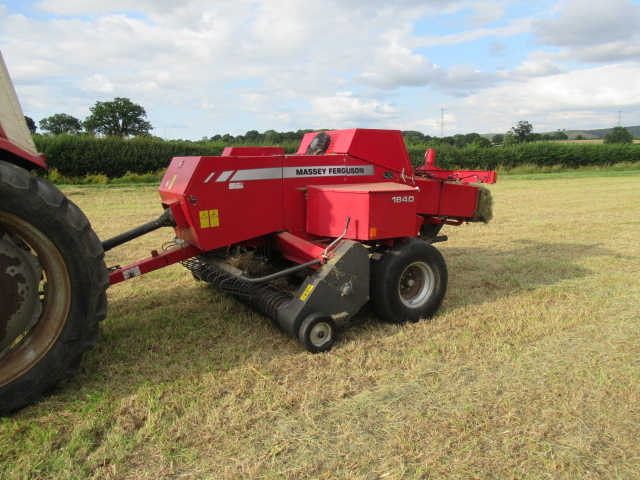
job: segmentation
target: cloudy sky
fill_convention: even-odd
[[[529,121],[537,132],[571,129],[609,128],[618,124],[640,126],[640,0],[384,0],[0,0],[0,45],[26,114],[37,121],[58,112],[84,119],[95,102],[124,96],[145,107],[155,135],[169,139],[197,139],[223,133],[243,134],[249,130],[287,131],[308,128],[389,128],[418,131],[435,136],[469,132],[488,133],[504,132],[521,120]]]

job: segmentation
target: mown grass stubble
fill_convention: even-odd
[[[295,340],[280,332],[271,322],[224,295],[196,282],[178,265],[109,289],[110,309],[97,349],[86,356],[80,375],[60,387],[54,396],[2,422],[0,434],[0,473],[3,478],[519,478],[634,478],[640,475],[639,420],[640,262],[638,176],[632,173],[625,177],[556,177],[546,180],[505,179],[493,187],[496,219],[490,224],[448,228],[449,242],[440,245],[449,267],[450,286],[442,311],[431,321],[404,326],[380,324],[365,307],[331,352],[314,356],[303,352]],[[154,188],[95,189],[66,191],[87,213],[102,239],[157,216],[160,210]],[[166,229],[108,253],[109,264],[138,260],[171,236]]]

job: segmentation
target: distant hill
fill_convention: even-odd
[[[605,128],[607,129],[583,130],[562,130],[571,140],[575,139],[580,135],[584,139],[603,139],[607,133],[611,133],[613,128]],[[636,138],[640,138],[640,126],[632,126],[630,127],[624,127]],[[491,140],[495,134],[491,133],[492,134],[481,134],[481,136]],[[556,132],[552,131],[550,132],[535,132],[537,133],[553,135]]]
[[[593,135],[598,138],[604,138],[606,134],[611,133],[613,128],[607,128],[609,129],[586,130],[582,132],[591,135]],[[640,137],[640,126],[633,126],[631,127],[624,127],[635,137]],[[586,138],[588,137],[583,137]]]

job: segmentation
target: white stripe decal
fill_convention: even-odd
[[[247,181],[252,180],[259,180],[282,179],[282,168],[277,167],[275,168],[247,169],[248,170],[238,170],[231,180],[235,182]]]
[[[370,176],[374,175],[374,165],[321,165],[319,166],[305,166],[264,168],[254,169],[248,169],[233,171],[225,171],[217,178],[216,182],[223,182],[228,181],[239,182],[257,180],[270,180],[287,178],[320,177],[361,176]]]
[[[217,178],[216,182],[223,182],[227,181],[234,171],[225,171]]]
[[[212,172],[204,181],[203,183],[208,183],[215,174],[215,172]]]

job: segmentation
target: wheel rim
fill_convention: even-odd
[[[435,282],[435,275],[432,269],[424,262],[414,262],[407,267],[402,274],[398,286],[399,297],[403,304],[410,308],[418,308],[422,306],[427,302],[433,291]]]
[[[52,242],[36,227],[16,216],[0,211],[0,229],[11,232],[12,236],[17,240],[12,243],[24,246],[22,258],[33,257],[24,261],[32,266],[39,265],[35,271],[42,273],[37,285],[39,293],[30,297],[24,296],[20,300],[30,302],[37,318],[33,321],[25,321],[19,326],[25,330],[12,334],[11,344],[0,351],[0,386],[7,384],[25,373],[41,360],[56,342],[65,325],[70,306],[71,290],[69,275],[62,255]],[[4,335],[10,322],[8,317],[0,319],[0,334]],[[1,274],[8,275],[9,270],[4,270]],[[23,293],[15,291],[19,297]]]
[[[332,328],[328,323],[324,322],[317,322],[312,328],[309,334],[309,339],[315,347],[321,347],[331,341],[332,333]]]

